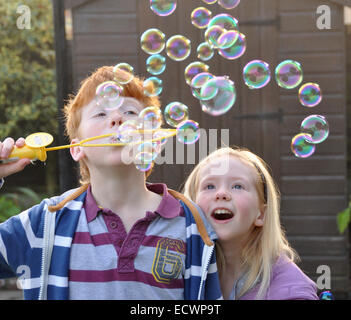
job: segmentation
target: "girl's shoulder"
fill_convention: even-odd
[[[267,299],[292,300],[314,300],[318,299],[317,292],[317,287],[315,283],[292,261],[285,256],[286,255],[281,255],[273,266],[272,271],[272,276],[271,283],[269,289],[267,293]]]

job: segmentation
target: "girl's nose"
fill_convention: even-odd
[[[230,193],[227,192],[222,190],[219,190],[216,195],[216,200],[223,200],[227,201],[231,200],[231,196]]]

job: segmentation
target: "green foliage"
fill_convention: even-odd
[[[55,55],[54,44],[53,18],[51,1],[43,0],[12,1],[0,0],[0,37],[1,41],[0,52],[0,113],[1,117],[0,126],[0,140],[7,136],[17,137],[21,136],[25,137],[33,132],[44,131],[56,135],[58,127],[56,100]],[[31,11],[31,29],[17,29],[17,21],[21,15],[16,9],[21,5],[27,5]]]
[[[19,187],[14,190],[14,192],[4,194],[0,196],[0,223],[28,208],[40,202],[41,198],[37,193],[32,190],[28,188]]]
[[[8,199],[4,196],[1,196],[0,199],[0,223],[3,222],[12,216],[17,214],[21,212],[20,208],[12,201]]]
[[[341,234],[345,231],[348,226],[350,222],[351,216],[351,201],[349,204],[349,207],[344,210],[337,215],[337,222],[339,230],[339,231]]]

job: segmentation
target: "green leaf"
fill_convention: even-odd
[[[351,208],[349,207],[337,214],[337,222],[339,230],[340,233],[342,234],[346,229],[350,221],[351,215]]]

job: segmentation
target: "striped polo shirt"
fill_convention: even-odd
[[[144,218],[137,220],[127,235],[122,221],[118,215],[107,209],[99,208],[93,196],[89,186],[84,205],[81,211],[76,231],[74,235],[70,256],[69,279],[69,299],[76,299],[179,299],[184,299],[184,284],[186,245],[186,229],[184,212],[180,202],[168,193],[166,185],[162,184],[148,184],[147,188],[153,192],[162,195],[162,201],[155,212],[146,211]]]

